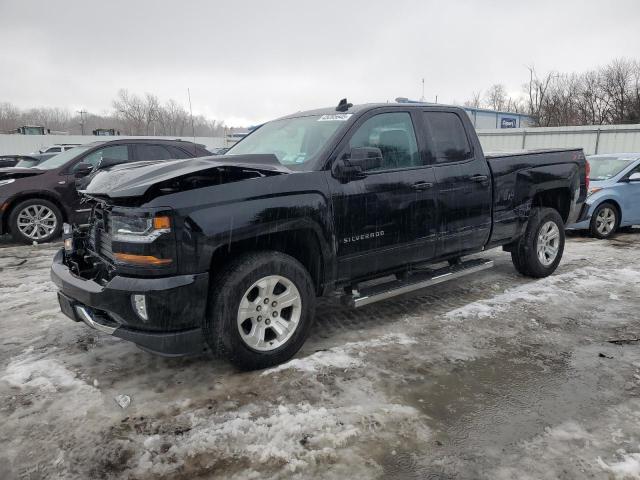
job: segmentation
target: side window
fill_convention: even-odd
[[[471,150],[462,121],[456,114],[449,112],[423,112],[430,134],[430,139],[428,153],[431,163],[443,163],[461,161],[471,157]]]
[[[380,170],[411,167],[421,165],[413,124],[409,113],[404,112],[396,113],[383,113],[370,118],[361,125],[351,138],[349,144],[350,148],[365,147],[377,147],[382,151],[383,161]]]
[[[160,145],[144,144],[136,145],[137,159],[142,161],[153,160],[165,160],[174,158],[170,152],[165,147]]]
[[[169,145],[165,148],[168,148],[171,154],[171,158],[175,159],[179,159],[189,158],[193,157],[181,149],[177,147],[170,145]]]
[[[80,163],[90,164],[95,167],[104,158],[120,160],[124,162],[129,161],[128,146],[126,145],[116,145],[107,147],[94,151],[83,158]],[[79,163],[74,166],[73,171],[75,171]]]

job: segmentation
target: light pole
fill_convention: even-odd
[[[79,113],[81,118],[80,122],[81,130],[81,135],[84,135],[84,119],[83,115],[87,113],[87,112],[81,109],[82,110],[77,111],[77,113]]]

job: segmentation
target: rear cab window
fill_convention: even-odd
[[[423,112],[423,118],[426,124],[428,131],[427,139],[428,141],[427,156],[430,163],[437,164],[463,161],[472,158],[472,150],[462,121],[458,115],[452,112],[446,112],[432,111],[430,112]]]

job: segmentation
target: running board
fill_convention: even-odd
[[[415,270],[408,275],[406,279],[399,279],[382,284],[375,285],[370,287],[365,287],[360,290],[354,290],[352,295],[344,295],[341,297],[343,303],[354,308],[358,308],[372,303],[384,300],[400,295],[418,290],[433,285],[451,280],[483,270],[493,267],[493,260],[474,259],[463,262],[456,265],[433,270],[424,270],[426,271]]]

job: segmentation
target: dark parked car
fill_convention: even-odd
[[[87,219],[91,208],[83,204],[76,190],[76,182],[96,171],[118,164],[138,161],[180,159],[212,155],[206,150],[192,142],[148,139],[121,139],[112,141],[100,141],[76,147],[58,154],[31,168],[9,168],[0,170],[0,233],[11,233],[16,241],[27,243],[34,241],[47,242],[59,236],[64,222],[84,223]]]
[[[13,167],[30,168],[56,155],[56,153],[47,153],[45,154],[14,155],[6,155],[0,156],[0,169]]]
[[[352,106],[344,101],[337,108],[302,112],[264,124],[231,148],[227,155],[177,162],[124,166],[96,174],[84,193],[92,199],[93,210],[88,226],[66,227],[65,246],[55,257],[52,269],[62,311],[73,319],[156,352],[182,354],[201,350],[204,340],[216,354],[223,355],[245,368],[264,368],[287,360],[301,347],[312,325],[316,297],[342,287],[346,304],[358,307],[490,267],[491,260],[461,258],[497,246],[511,253],[515,268],[524,275],[542,278],[556,271],[564,249],[564,225],[579,220],[588,190],[587,164],[582,149],[540,151],[485,157],[468,115],[461,108],[416,104],[381,104]],[[448,260],[449,266],[438,268],[428,266]]]

